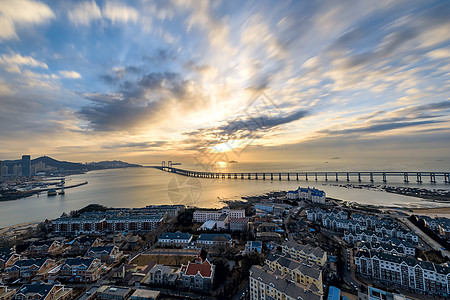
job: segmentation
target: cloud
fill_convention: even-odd
[[[122,143],[110,144],[102,146],[102,148],[107,149],[128,148],[137,148],[141,149],[154,148],[162,147],[166,145],[168,143],[165,141],[153,141],[151,142],[136,142]]]
[[[440,123],[444,121],[430,120],[425,121],[409,122],[401,122],[387,123],[375,124],[368,126],[352,128],[339,130],[324,130],[320,133],[325,133],[331,135],[339,135],[358,134],[382,132],[392,130],[408,127]]]
[[[110,20],[113,24],[118,23],[124,23],[131,22],[136,23],[139,15],[138,11],[134,8],[125,5],[118,2],[107,1],[102,9],[97,5],[95,1],[90,2],[86,1],[78,3],[71,8],[68,12],[68,16],[71,21],[77,25],[89,25],[93,21],[102,19],[102,18]]]
[[[8,72],[21,73],[20,66],[25,66],[37,68],[41,68],[48,69],[48,67],[46,63],[38,61],[32,57],[28,56],[23,56],[17,53],[12,53],[9,55],[3,54],[0,58],[0,64],[6,65],[6,69]]]
[[[113,24],[117,22],[119,22],[126,23],[130,21],[131,22],[136,23],[138,18],[138,12],[135,8],[129,7],[123,4],[115,2],[107,1],[103,10],[103,16],[106,18],[111,20]]]
[[[91,21],[99,19],[102,17],[101,11],[95,1],[90,2],[86,1],[84,2],[78,2],[73,8],[68,11],[68,16],[70,20],[74,23],[78,25],[89,25]]]
[[[83,77],[78,73],[74,71],[59,71],[58,73],[65,78],[74,79],[79,79]]]
[[[285,115],[284,114],[272,115],[259,115],[255,114],[225,122],[225,124],[210,128],[201,128],[194,131],[184,133],[184,135],[195,138],[186,140],[187,143],[204,143],[221,142],[231,140],[254,139],[264,138],[264,134],[272,129],[282,125],[288,124],[292,122],[297,121],[311,114],[305,110],[301,109]]]
[[[84,94],[85,98],[93,101],[93,105],[84,107],[79,111],[79,115],[84,119],[89,122],[91,128],[97,131],[133,131],[148,127],[153,124],[165,119],[180,110],[185,114],[193,110],[206,107],[207,100],[195,83],[190,80],[184,80],[180,74],[171,72],[164,72],[160,73],[149,73],[142,76],[135,81],[126,81],[122,83],[117,93],[113,94],[104,94],[100,93],[90,94]]]
[[[55,17],[53,11],[46,5],[38,1],[22,0],[17,0],[11,1],[5,0],[0,2],[0,40],[17,39],[18,37],[16,30],[17,25],[22,25],[41,24]]]

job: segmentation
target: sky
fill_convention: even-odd
[[[48,155],[57,159],[83,162],[116,159],[138,163],[148,163],[166,160],[194,162],[199,160],[274,161],[321,161],[335,159],[362,161],[392,160],[449,162],[450,139],[450,1],[381,0],[363,1],[198,1],[60,1],[0,0],[0,159],[15,159],[26,153],[34,156]]]

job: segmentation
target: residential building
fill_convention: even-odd
[[[210,264],[208,260],[193,263],[189,261],[187,265],[182,265],[180,271],[180,275],[181,283],[185,288],[189,288],[195,290],[203,290],[205,291],[211,289],[213,282],[215,266]]]
[[[155,290],[141,289],[136,289],[133,293],[130,298],[130,300],[155,300],[160,297],[160,292]]]
[[[320,204],[324,204],[326,199],[326,194],[324,191],[313,188],[307,187],[309,188],[302,188],[300,187],[297,189],[298,193],[298,198],[301,200],[311,201],[311,202]]]
[[[299,284],[304,289],[314,291],[320,294],[323,294],[323,289],[322,272],[321,267],[313,262],[309,262],[305,259],[299,259],[299,260],[291,258],[288,254],[281,255],[276,253],[270,253],[265,260],[265,265],[267,265],[274,274],[279,274],[280,278],[283,279],[293,281]]]
[[[244,218],[245,216],[245,210],[243,209],[231,209],[227,207],[225,208],[220,209],[222,210],[198,210],[194,211],[193,216],[194,223],[195,222],[200,222],[202,223],[211,220],[216,221],[220,218],[222,214],[226,214],[231,219]]]
[[[113,262],[117,261],[122,257],[123,253],[119,249],[117,246],[101,246],[97,247],[90,247],[86,254],[86,257],[93,258],[97,258],[101,260],[103,262]]]
[[[40,257],[56,255],[57,253],[62,251],[62,247],[61,243],[55,240],[50,240],[52,241],[41,241],[33,242],[26,250],[23,254],[27,256],[34,257]]]
[[[171,267],[160,264],[155,264],[150,270],[147,275],[144,279],[143,282],[148,284],[169,285],[175,285],[178,278],[179,274],[176,269],[175,269]]]
[[[74,253],[86,253],[89,248],[92,247],[96,247],[101,246],[102,242],[99,238],[94,237],[82,236],[83,237],[78,237],[71,241],[67,244],[70,248],[67,252]]]
[[[300,299],[319,300],[323,299],[323,296],[317,292],[306,290],[299,284],[292,281],[282,279],[269,270],[267,266],[265,267],[255,265],[250,268],[249,284],[250,282],[250,300],[272,299],[296,300]]]
[[[404,245],[407,243],[410,245],[408,242],[404,242],[397,245],[395,243],[386,241],[382,241],[378,243],[376,242],[360,242],[358,246],[358,249],[365,250],[374,250],[376,251],[394,255],[406,256],[410,256],[414,257],[415,253],[415,248],[411,246],[411,247]]]
[[[192,240],[192,234],[188,233],[183,233],[178,231],[174,233],[164,233],[158,238],[158,242],[163,246],[185,246],[189,244]]]
[[[373,280],[388,285],[397,286],[418,293],[433,295],[446,296],[450,293],[450,268],[445,265],[438,265],[430,262],[418,260],[408,257],[404,257],[387,254],[371,250],[372,251],[359,251],[355,257],[356,272]]]
[[[17,254],[16,254],[14,250],[10,248],[1,248],[0,251],[0,270],[2,270],[11,266],[21,257]]]
[[[65,261],[61,267],[59,277],[65,280],[73,279],[78,282],[89,283],[97,281],[100,277],[103,265],[99,259],[93,258],[70,258]]]
[[[359,292],[358,295],[358,299],[365,300],[383,300],[387,299],[398,300],[412,300],[408,298],[407,298],[403,295],[402,294],[392,293],[376,288],[372,286],[368,286],[367,293],[363,293]]]
[[[262,243],[259,241],[247,241],[244,252],[247,253],[253,252],[260,253],[261,253],[262,249]]]
[[[45,277],[45,275],[49,270],[55,266],[55,261],[51,259],[21,259],[16,261],[13,265],[5,270],[8,279],[12,279],[13,280],[21,278],[26,280],[30,280],[36,276],[41,275]]]
[[[106,218],[102,217],[84,218],[80,218],[62,217],[52,221],[52,226],[54,231],[64,233],[81,234],[85,233],[86,234],[99,234],[105,231],[106,225]]]
[[[233,231],[246,231],[248,228],[249,219],[247,218],[237,218],[235,219],[230,219],[229,224],[230,230]]]
[[[132,289],[130,288],[105,285],[106,286],[102,286],[97,290],[97,294],[100,299],[116,299],[118,300],[127,299],[130,294],[132,293]]]
[[[29,177],[31,176],[31,159],[30,155],[23,155],[22,158],[21,162],[21,166],[22,176]]]
[[[154,230],[162,226],[164,222],[164,215],[132,215],[130,216],[121,216],[111,217],[106,219],[106,230],[110,232],[149,232]]]
[[[29,299],[40,299],[45,300],[49,299],[56,300],[63,300],[72,298],[72,288],[67,288],[63,285],[59,284],[45,284],[42,282],[31,284],[25,284],[20,287],[15,295],[14,299],[18,299],[22,300]]]
[[[6,286],[0,285],[0,300],[8,300],[13,299],[13,298],[16,293],[16,289],[10,289],[10,288]]]
[[[218,230],[224,230],[228,229],[228,226],[230,221],[230,217],[226,213],[222,213],[219,217],[216,222],[216,226]]]
[[[217,246],[225,246],[232,247],[232,240],[230,235],[228,234],[201,234],[197,240],[196,243],[200,246],[210,247]]]
[[[307,261],[312,262],[322,267],[326,264],[327,260],[327,253],[319,247],[313,247],[309,245],[301,245],[294,241],[284,242],[281,246],[283,255],[289,254],[292,258],[298,260],[302,260],[306,259]]]

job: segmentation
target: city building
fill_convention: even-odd
[[[208,260],[202,261],[201,260],[194,263],[190,262],[186,265],[182,265],[180,271],[180,275],[181,283],[185,288],[189,288],[195,290],[202,290],[206,291],[211,289],[213,282],[215,266],[210,264]]]
[[[80,218],[62,217],[52,221],[52,226],[54,231],[63,233],[82,234],[84,233],[89,234],[99,234],[105,231],[106,225],[106,218],[102,217],[86,218]]]
[[[247,241],[244,252],[247,253],[253,252],[260,253],[261,253],[262,249],[262,243],[259,241]]]
[[[61,279],[68,280],[72,279],[77,282],[88,283],[94,282],[98,280],[101,274],[102,267],[104,266],[99,259],[93,258],[69,258],[63,263],[61,267],[59,276]]]
[[[51,259],[19,259],[10,267],[5,269],[5,271],[9,280],[13,280],[21,278],[21,279],[30,280],[36,276],[39,275],[45,276],[51,268],[55,267],[55,261]]]
[[[159,298],[160,294],[160,292],[155,290],[141,289],[136,289],[133,293],[130,298],[130,300],[155,300]]]
[[[202,223],[210,220],[217,221],[222,215],[223,214],[227,215],[231,219],[245,218],[245,210],[243,209],[230,209],[227,207],[225,208],[220,209],[222,210],[198,210],[194,211],[193,216],[193,218],[194,222],[198,222]]]
[[[106,225],[107,231],[114,232],[149,232],[154,230],[162,226],[164,221],[164,217],[160,215],[136,215],[134,216],[120,216],[108,218],[106,220]]]
[[[301,245],[294,241],[284,242],[281,246],[283,255],[289,254],[293,259],[298,260],[306,260],[314,263],[322,267],[326,264],[327,260],[327,253],[319,247],[315,248],[309,245]]]
[[[31,159],[30,155],[23,155],[22,158],[21,162],[21,166],[22,176],[29,177],[31,176]]]
[[[50,240],[52,241],[37,241],[30,244],[30,245],[23,254],[27,256],[34,257],[38,257],[51,256],[55,255],[59,252],[62,251],[62,246],[59,242],[55,240]]]
[[[102,241],[98,238],[94,237],[82,236],[81,237],[77,237],[66,245],[70,247],[68,251],[66,252],[73,253],[82,253],[82,254],[86,253],[89,248],[92,247],[96,247],[101,245]]]
[[[97,247],[93,247],[89,248],[86,254],[86,257],[94,258],[98,258],[99,259],[103,262],[113,262],[117,261],[122,257],[123,253],[119,249],[117,246],[99,246]]]
[[[196,241],[197,245],[207,247],[227,246],[231,247],[232,245],[232,240],[230,235],[228,234],[201,234],[197,240]]]
[[[224,230],[228,229],[228,227],[230,220],[230,216],[225,213],[224,213],[220,215],[216,222],[216,226],[218,230]]]
[[[250,300],[271,299],[296,300],[300,299],[319,300],[323,299],[322,295],[316,292],[307,290],[298,284],[292,281],[279,278],[279,276],[270,271],[267,267],[263,267],[255,265],[250,268],[249,284],[250,288]]]
[[[364,293],[358,292],[358,300],[391,300],[389,299],[396,300],[411,300],[402,294],[392,293],[376,288],[372,286],[369,286],[366,293]]]
[[[29,299],[41,299],[45,300],[49,299],[56,300],[63,300],[72,298],[72,288],[67,288],[63,285],[59,284],[45,284],[42,282],[31,284],[25,284],[20,287],[15,295],[14,299],[22,299],[20,300]]]
[[[418,260],[409,257],[405,257],[388,254],[371,250],[372,251],[359,251],[355,257],[356,272],[373,280],[388,285],[397,286],[418,293],[433,295],[446,296],[450,293],[450,268],[445,265],[438,265],[430,262]]]
[[[147,275],[144,279],[143,282],[147,284],[170,285],[175,285],[178,278],[179,274],[176,269],[175,269],[171,267],[160,264],[155,264],[150,270]]]
[[[229,224],[230,230],[233,231],[245,231],[248,229],[248,225],[249,221],[248,218],[238,218],[234,219],[230,219]]]
[[[188,233],[183,233],[178,231],[174,233],[163,233],[160,237],[159,235],[158,242],[163,246],[185,246],[189,244],[192,240],[192,234]]]
[[[323,294],[323,286],[321,266],[317,265],[317,264],[306,259],[293,259],[287,254],[282,255],[275,253],[269,253],[265,260],[265,265],[269,267],[271,272],[279,275],[281,279],[295,282],[304,289],[316,292],[319,294]]]
[[[8,300],[13,299],[13,298],[16,293],[16,289],[10,289],[9,287],[2,285],[0,285],[0,299],[3,300]]]
[[[100,299],[116,299],[118,300],[127,299],[130,294],[131,296],[132,290],[133,289],[124,287],[118,287],[114,286],[104,285],[99,288],[96,293]]]
[[[0,248],[0,270],[2,270],[11,266],[21,257],[18,254],[17,255],[13,249],[6,247],[8,248]]]

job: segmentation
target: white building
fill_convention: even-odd
[[[419,293],[433,295],[437,295],[446,297],[450,292],[450,268],[447,266],[434,264],[430,262],[417,260],[413,258],[397,256],[373,251],[359,251],[355,258],[356,272],[373,280],[388,285],[393,285]]]

